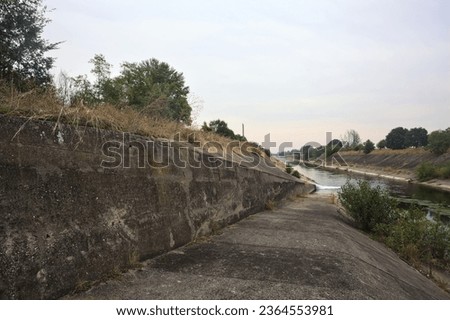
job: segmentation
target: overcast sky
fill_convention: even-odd
[[[191,92],[204,101],[197,123],[219,118],[226,121],[235,132],[241,132],[241,123],[245,124],[247,138],[260,143],[268,132],[276,142],[292,141],[298,148],[308,141],[325,142],[325,132],[331,131],[337,139],[348,129],[356,129],[363,138],[377,142],[396,126],[412,127],[421,126],[430,131],[450,127],[450,1],[446,0],[362,0],[232,1],[226,1],[72,0],[43,0],[47,7],[56,9],[48,15],[53,20],[46,28],[45,37],[52,41],[66,41],[52,54],[57,58],[54,73],[64,70],[71,75],[87,74],[90,70],[89,60],[97,53],[103,54],[117,73],[123,61],[136,62],[154,57],[168,63],[183,74]]]

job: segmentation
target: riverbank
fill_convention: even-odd
[[[386,179],[394,180],[426,186],[432,188],[450,192],[450,180],[446,180],[434,179],[424,182],[418,181],[416,177],[412,175],[400,172],[398,173],[394,172],[390,173],[386,172],[386,170],[381,168],[367,167],[361,167],[352,165],[354,166],[331,167],[333,166],[321,167],[321,169],[333,171],[338,171],[352,173],[357,175],[374,177]]]
[[[379,150],[374,150],[371,154],[366,154],[356,151],[348,151],[340,152],[340,154],[348,166],[336,167],[327,167],[324,169],[333,169],[350,172],[357,174],[407,182],[418,184],[437,189],[450,192],[450,180],[446,179],[433,179],[423,182],[418,179],[416,173],[416,167],[425,162],[435,165],[441,165],[450,162],[450,153],[446,153],[442,155],[437,156],[426,150],[421,149],[387,150],[389,149]]]

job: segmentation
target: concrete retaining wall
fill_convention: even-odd
[[[87,127],[55,126],[54,122],[36,121],[0,115],[0,297],[4,299],[47,299],[56,298],[97,281],[113,276],[143,260],[188,243],[200,235],[204,235],[261,210],[269,200],[279,200],[293,193],[308,193],[314,190],[314,185],[305,184],[277,169],[262,164],[254,168],[211,157],[187,144],[180,144],[181,148],[165,153],[163,141],[154,140],[153,157],[171,161],[168,167],[147,166],[138,168],[141,155],[134,143],[152,141],[143,137],[130,135],[124,146],[130,157],[129,169],[122,166],[108,169],[100,165],[106,158],[101,146],[107,141],[124,141],[121,133]],[[197,168],[182,168],[172,163],[181,158],[197,163],[200,158],[203,164]]]

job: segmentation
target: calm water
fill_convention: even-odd
[[[364,179],[369,181],[374,186],[378,185],[389,190],[390,194],[398,199],[402,202],[411,203],[416,203],[421,206],[428,208],[431,213],[437,211],[442,214],[450,217],[450,192],[442,191],[420,185],[408,183],[400,181],[367,176],[358,175],[350,173],[325,171],[320,169],[312,168],[301,166],[294,166],[294,169],[299,171],[303,175],[314,180],[317,184],[317,192],[324,193],[328,193],[337,192],[342,185],[349,179]]]

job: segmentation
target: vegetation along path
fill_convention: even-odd
[[[132,270],[116,279],[101,284],[85,292],[64,297],[70,299],[294,299],[450,299],[449,295],[431,281],[400,259],[386,247],[345,223],[329,199],[317,195],[293,200],[281,208],[256,214],[225,229],[222,233],[175,250],[146,262],[138,269]]]

